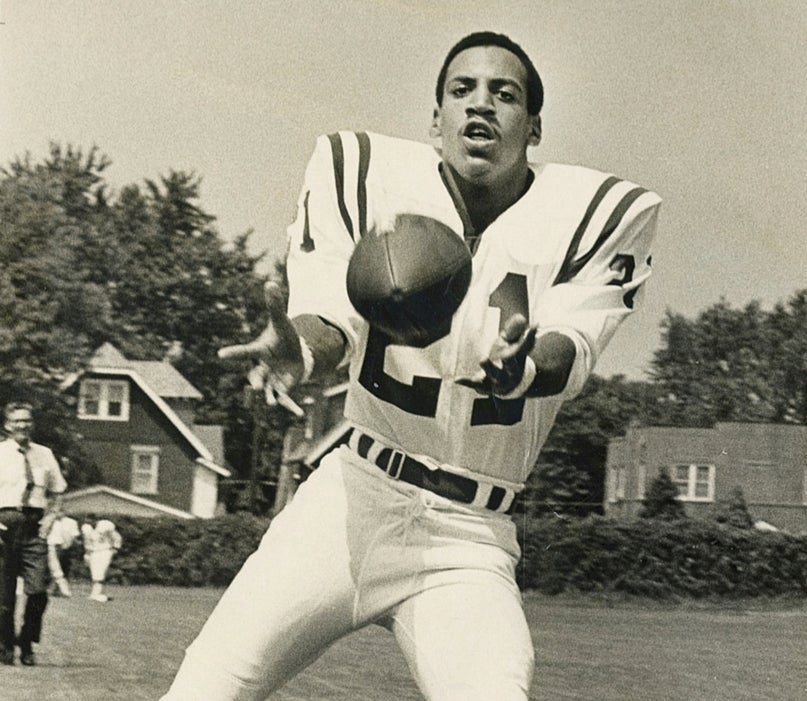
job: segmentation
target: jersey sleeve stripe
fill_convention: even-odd
[[[579,247],[580,243],[593,216],[598,207],[607,194],[616,184],[620,182],[620,179],[614,176],[610,176],[599,187],[592,198],[573,236],[561,268],[552,284],[557,285],[567,281],[572,277],[570,270],[572,266]]]
[[[343,146],[340,134],[337,133],[328,135],[331,146],[338,207],[344,223],[351,238],[355,239],[354,234],[353,223],[346,206],[344,188],[344,171],[345,167]]]
[[[304,220],[302,237],[302,241],[300,244],[300,250],[304,252],[311,252],[316,248],[310,232],[310,226],[309,205],[310,191],[305,193],[303,205],[304,215]]]
[[[356,134],[359,146],[359,158],[357,192],[357,200],[359,220],[359,233],[363,236],[367,231],[367,200],[366,183],[369,166],[371,152],[371,148],[369,136],[364,131]]]
[[[568,276],[566,280],[567,281],[577,275],[580,271],[597,252],[618,227],[628,210],[639,197],[647,192],[645,188],[638,187],[631,190],[625,195],[611,214],[596,241],[589,251],[582,257],[573,261],[569,267],[567,272]]]

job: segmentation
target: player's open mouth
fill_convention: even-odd
[[[494,133],[487,123],[479,121],[475,121],[468,124],[463,131],[463,136],[467,139],[476,142],[488,142],[494,140]]]

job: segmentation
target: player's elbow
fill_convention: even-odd
[[[563,333],[549,333],[537,339],[535,347],[530,355],[536,367],[536,378],[526,396],[537,397],[551,396],[559,394],[565,389],[576,358],[576,349],[573,340]]]

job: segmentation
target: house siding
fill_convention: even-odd
[[[131,445],[157,446],[160,450],[158,494],[146,496],[154,500],[185,511],[191,511],[194,474],[196,467],[195,454],[176,428],[135,383],[130,381],[130,412],[128,421],[79,420],[78,425],[86,452],[95,462],[101,473],[101,481],[109,486],[126,491],[131,490]]]
[[[709,516],[717,502],[728,498],[734,488],[741,488],[753,519],[766,521],[782,529],[798,532],[807,531],[807,506],[805,502],[807,471],[807,427],[797,425],[719,423],[712,429],[699,429],[640,427],[629,429],[625,437],[612,440],[609,445],[606,466],[606,514],[618,517],[634,517],[638,515],[644,495],[638,487],[643,464],[645,489],[664,470],[678,464],[702,464],[715,466],[714,499],[708,502],[683,502],[687,515],[695,517]],[[621,471],[624,475],[625,492],[623,498],[618,497],[616,487]]]

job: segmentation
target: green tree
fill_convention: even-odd
[[[729,493],[727,497],[718,501],[713,508],[711,516],[715,521],[738,528],[745,529],[749,529],[753,527],[753,519],[749,513],[747,505],[742,489],[739,487],[734,487]]]
[[[719,421],[758,421],[803,423],[807,421],[807,290],[801,290],[769,312],[763,310],[758,302],[752,302],[741,309],[734,309],[723,299],[691,320],[668,311],[662,323],[662,347],[656,352],[652,364],[652,378],[663,400],[660,404],[662,421],[671,425],[708,427]]]
[[[674,520],[686,517],[683,504],[678,498],[678,489],[666,471],[661,471],[659,475],[651,482],[647,491],[639,514],[639,518],[665,520]]]
[[[193,174],[173,172],[144,186],[129,185],[112,194],[103,176],[111,161],[95,148],[88,151],[53,144],[46,159],[38,163],[28,155],[16,159],[0,172],[0,402],[21,395],[37,404],[41,435],[81,470],[81,456],[68,428],[71,411],[58,385],[70,373],[80,370],[101,342],[112,341],[129,357],[140,359],[169,359],[205,395],[198,420],[225,424],[228,458],[236,470],[250,463],[252,416],[243,403],[244,367],[225,365],[216,356],[217,348],[253,337],[264,323],[263,278],[255,269],[263,256],[248,253],[249,231],[227,242],[218,235],[214,218],[199,205],[201,180]]]

